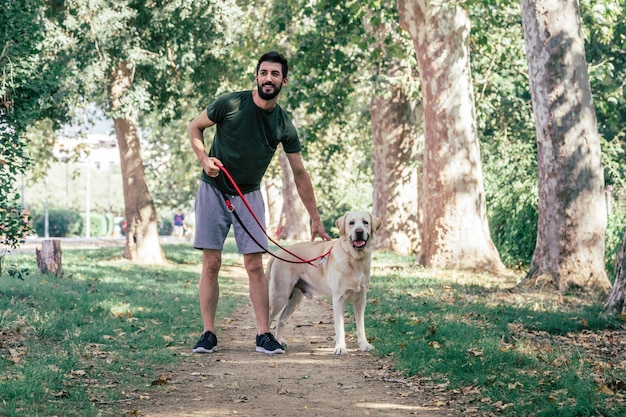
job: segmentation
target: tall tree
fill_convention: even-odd
[[[125,211],[127,226],[125,257],[140,263],[161,263],[165,259],[159,243],[156,208],[147,185],[142,157],[139,124],[142,114],[157,113],[159,121],[167,121],[180,115],[180,103],[185,100],[198,101],[208,92],[213,92],[220,69],[225,68],[231,27],[224,16],[237,17],[238,9],[232,1],[223,2],[180,0],[159,0],[150,3],[134,0],[96,0],[53,4],[49,11],[56,20],[58,27],[72,39],[70,53],[75,57],[73,70],[82,76],[76,80],[81,87],[81,93],[87,100],[99,103],[106,114],[113,119],[120,152],[124,186]]]
[[[276,0],[269,5],[274,23],[269,28],[282,28],[281,37],[289,47],[295,70],[288,92],[288,103],[297,110],[302,134],[306,138],[308,154],[317,155],[311,163],[313,177],[323,179],[317,182],[323,212],[330,217],[352,208],[370,209],[373,200],[373,211],[384,219],[385,229],[377,237],[378,246],[404,253],[414,253],[419,244],[417,192],[417,137],[415,131],[415,87],[410,83],[413,54],[409,52],[410,38],[398,29],[397,11],[393,3],[322,0],[313,1],[289,0]],[[374,143],[364,139],[374,135]],[[371,188],[372,173],[375,182]]]
[[[286,155],[281,147],[279,152],[280,163],[282,174],[282,198],[279,200],[283,202],[281,209],[276,230],[276,236],[281,239],[292,240],[309,240],[311,235],[310,228],[310,218],[298,195],[298,194],[292,171],[289,167],[289,163]]]
[[[67,58],[63,53],[62,43],[44,14],[44,0],[4,0],[0,9],[0,245],[5,244],[12,247],[18,246],[27,231],[23,216],[19,193],[13,189],[17,175],[24,173],[30,165],[26,141],[28,128],[44,119],[50,120],[57,129],[68,117],[68,90],[64,82],[66,75],[63,71]]]
[[[486,214],[486,206],[470,69],[469,46],[470,24],[467,14],[457,3],[440,0],[398,0],[401,25],[411,35],[418,60],[423,101],[425,138],[423,166],[422,210],[423,214],[422,243],[418,259],[421,264],[432,267],[500,271],[504,268],[490,235]]]
[[[422,128],[423,124],[421,108],[418,112],[416,107],[418,84],[413,75],[413,60],[410,53],[411,45],[410,39],[398,26],[397,10],[374,9],[369,11],[364,21],[365,33],[369,35],[372,45],[373,94],[369,105],[373,143],[374,165],[373,196],[373,211],[381,220],[384,226],[377,235],[377,247],[382,248],[406,255],[417,253],[420,245],[418,197],[420,193],[418,185],[419,164],[422,156],[418,154],[423,141]]]
[[[373,96],[369,107],[372,121],[373,150],[375,156],[373,190],[373,211],[385,225],[377,235],[377,248],[382,248],[405,255],[416,254],[420,246],[419,218],[418,153],[419,130],[421,123],[416,123],[418,113],[408,98],[403,84],[395,83],[390,86],[389,97],[378,95]]]
[[[605,291],[610,286],[604,266],[606,215],[604,196],[604,178],[601,163],[600,143],[588,77],[578,0],[522,0],[522,15],[538,149],[539,191],[539,212],[536,247],[524,285],[550,284],[557,289],[581,288]]]

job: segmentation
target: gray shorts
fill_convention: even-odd
[[[238,252],[242,254],[248,254],[262,252],[268,247],[268,239],[264,232],[259,226],[247,207],[239,196],[228,196],[236,212],[249,232],[263,247],[262,249],[247,233],[232,213],[228,211],[223,197],[220,191],[204,181],[200,181],[195,204],[195,226],[194,249],[205,249],[222,250],[231,225],[233,226]],[[261,191],[255,191],[243,195],[261,224],[265,230],[265,207]]]

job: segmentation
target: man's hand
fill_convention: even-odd
[[[312,235],[311,237],[311,241],[315,240],[316,235],[318,235],[324,240],[328,241],[332,240],[331,238],[325,230],[320,218],[316,218],[318,219],[313,219],[311,225],[311,231]]]
[[[212,157],[208,157],[203,160],[201,164],[204,170],[209,177],[216,177],[220,174],[220,169],[219,167],[224,165],[216,158]]]

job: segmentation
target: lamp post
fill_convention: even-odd
[[[91,155],[90,153],[87,162],[87,169],[86,178],[87,182],[86,191],[86,226],[85,230],[86,238],[90,238],[90,202],[91,192],[90,181],[91,159]]]
[[[44,178],[44,190],[45,194],[44,207],[44,236],[45,238],[49,238],[49,215],[48,196],[47,175]]]

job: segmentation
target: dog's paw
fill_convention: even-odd
[[[342,346],[340,345],[336,346],[335,345],[334,354],[337,355],[343,355],[347,353],[347,350],[345,345]]]
[[[374,346],[366,342],[365,343],[361,343],[359,344],[360,350],[364,352],[371,351],[375,350]]]

